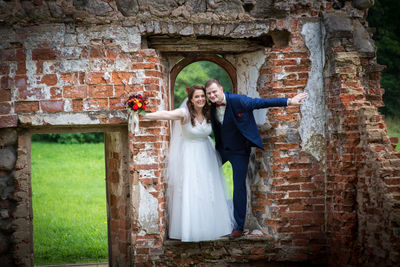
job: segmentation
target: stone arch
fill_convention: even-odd
[[[237,91],[237,79],[236,68],[229,61],[222,57],[218,55],[196,55],[194,56],[187,56],[182,59],[175,64],[172,68],[170,72],[170,95],[173,96],[174,89],[176,78],[181,71],[187,66],[192,63],[200,61],[208,61],[212,62],[216,64],[226,71],[232,83],[232,91],[235,92]],[[172,104],[173,107],[173,102]],[[172,100],[173,101],[173,97]]]

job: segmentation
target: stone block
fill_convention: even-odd
[[[11,147],[8,147],[0,149],[0,170],[4,170],[9,171],[13,169],[15,165],[16,159],[15,149],[14,149]]]
[[[342,14],[332,13],[327,13],[329,14],[325,14],[323,20],[325,28],[326,29],[328,38],[335,37],[351,37],[353,29],[352,24],[351,18]]]
[[[17,142],[17,131],[14,129],[0,129],[0,147],[11,146],[16,144]]]
[[[354,43],[356,47],[359,52],[368,53],[374,55],[375,51],[374,43],[367,30],[359,21],[354,21],[353,26],[354,24],[354,29],[353,33]]]
[[[353,7],[358,8],[356,9],[364,10],[369,8],[373,6],[374,4],[374,0],[352,0],[352,3]]]

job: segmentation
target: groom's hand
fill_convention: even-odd
[[[306,93],[301,93],[299,94],[294,97],[290,99],[289,104],[290,105],[299,105],[303,104],[302,101],[302,100],[308,96],[308,94]]]

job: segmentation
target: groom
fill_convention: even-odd
[[[281,107],[291,105],[300,105],[302,100],[308,95],[304,93],[299,94],[292,98],[276,98],[272,99],[252,98],[243,95],[233,94],[228,92],[224,93],[221,83],[216,79],[209,79],[205,85],[208,99],[212,102],[211,111],[211,121],[216,143],[216,149],[220,154],[223,163],[228,161],[232,164],[234,189],[233,197],[234,209],[234,217],[236,221],[236,226],[229,238],[237,238],[243,235],[243,230],[246,213],[246,204],[247,200],[246,191],[246,180],[251,147],[258,147],[263,149],[262,143],[253,114],[253,110],[271,107]]]

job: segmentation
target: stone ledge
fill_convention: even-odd
[[[265,234],[258,230],[254,230],[250,231],[249,230],[245,230],[243,236],[239,238],[233,239],[229,239],[229,237],[228,236],[224,236],[216,240],[205,241],[197,242],[183,242],[179,240],[172,239],[168,239],[163,242],[163,244],[167,246],[171,246],[189,244],[195,244],[216,243],[223,242],[221,243],[230,242],[251,241],[267,242],[271,242],[271,241],[275,242],[275,240],[272,236]]]
[[[19,126],[60,126],[83,125],[88,125],[111,124],[126,124],[128,119],[128,114],[123,111],[111,110],[113,111],[100,111],[78,112],[49,113],[22,114],[18,114],[18,122]]]

